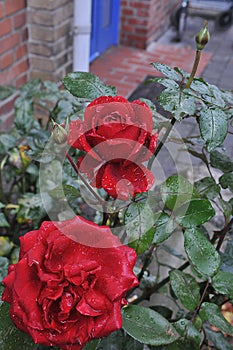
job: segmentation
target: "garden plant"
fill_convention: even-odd
[[[16,93],[13,128],[0,134],[0,350],[34,349],[95,350],[165,350],[232,349],[233,325],[233,234],[233,169],[232,150],[227,147],[232,137],[233,92],[222,90],[195,76],[202,51],[209,40],[208,24],[196,36],[197,48],[191,75],[178,67],[172,68],[160,62],[151,63],[161,77],[151,79],[164,87],[157,100],[165,112],[161,114],[149,99],[139,99],[130,102],[117,94],[116,88],[105,84],[91,73],[73,72],[64,77],[61,88],[54,82],[35,79],[19,88],[0,87],[1,100]],[[160,155],[166,151],[174,162],[172,174],[166,175],[166,159]],[[178,131],[187,128],[187,121],[193,124],[193,134],[183,137]],[[175,164],[175,152],[177,148],[184,155],[185,165]],[[193,171],[195,162],[198,166],[198,175]]]

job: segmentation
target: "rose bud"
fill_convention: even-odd
[[[68,134],[65,128],[57,123],[53,121],[53,125],[52,136],[55,142],[56,143],[60,145],[66,143],[68,136]]]
[[[197,50],[201,51],[203,49],[210,39],[210,36],[208,28],[208,24],[206,21],[204,28],[201,29],[199,33],[195,36]]]

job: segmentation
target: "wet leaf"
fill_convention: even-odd
[[[189,201],[193,198],[198,198],[199,194],[191,183],[181,175],[171,175],[161,186],[161,191],[162,199],[167,207],[171,210],[180,206],[184,203]]]
[[[191,311],[195,310],[195,309],[199,302],[200,298],[200,294],[199,287],[195,279],[190,275],[178,270],[174,270],[170,272],[170,280],[172,288],[176,296],[187,309]]]
[[[218,271],[218,273],[214,276],[212,280],[212,284],[215,290],[220,293],[225,295],[229,295],[231,299],[232,297],[233,299],[233,273],[225,271]]]
[[[148,308],[143,307],[134,305],[130,305],[122,309],[123,321],[123,329],[132,337],[140,342],[151,345],[159,346],[160,345],[172,343],[179,338],[179,335],[173,326],[163,317],[158,313]]]
[[[86,72],[74,72],[68,74],[63,80],[63,84],[70,93],[75,96],[81,98],[85,98],[91,100],[103,95],[112,95],[112,96],[116,95],[116,88],[114,87],[105,85],[98,77],[90,73]]]
[[[170,237],[170,236],[173,232],[175,227],[174,222],[170,217],[169,215],[163,212],[161,212],[156,214],[155,217],[155,231],[153,239],[153,243],[158,244],[164,241],[168,238]]]
[[[214,275],[218,270],[221,264],[221,260],[219,255],[215,248],[210,242],[204,235],[201,229],[197,228],[193,228],[191,229],[187,229],[184,233],[184,247],[188,257],[190,261],[193,266],[197,271],[199,273],[204,277],[210,277]]]
[[[212,325],[216,327],[223,332],[232,336],[233,336],[233,326],[225,319],[217,305],[212,303],[204,302],[201,307],[200,312],[199,310],[199,315],[202,319],[203,320],[208,322]]]
[[[194,185],[200,196],[205,197],[209,199],[213,199],[218,196],[219,192],[220,194],[220,189],[219,185],[217,185],[214,179],[209,177],[205,177],[200,180],[195,182]]]
[[[209,200],[205,199],[193,199],[174,210],[174,212],[175,220],[181,225],[188,228],[201,225],[211,219],[215,214],[215,212]]]

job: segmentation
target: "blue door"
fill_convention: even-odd
[[[120,0],[92,0],[92,28],[91,37],[90,58],[90,62],[102,53],[111,46],[117,44],[118,42],[119,14],[120,16]]]

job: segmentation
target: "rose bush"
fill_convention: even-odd
[[[129,195],[134,196],[139,193],[148,191],[151,187],[154,179],[152,173],[141,164],[148,160],[155,150],[157,141],[157,134],[152,134],[153,124],[152,117],[152,113],[149,107],[143,102],[136,100],[131,103],[121,96],[101,96],[90,103],[87,107],[84,114],[84,122],[79,119],[71,122],[69,133],[69,144],[75,148],[86,152],[85,156],[79,158],[78,163],[81,172],[85,173],[91,181],[92,185],[98,188],[104,188],[106,192],[114,198],[127,199]]]
[[[127,291],[139,283],[132,271],[136,260],[136,254],[134,250],[121,244],[118,238],[114,236],[108,227],[99,226],[80,217],[76,216],[75,218],[61,222],[44,222],[39,229],[29,232],[21,238],[21,244],[19,262],[9,267],[9,274],[3,281],[5,288],[2,299],[11,304],[10,313],[12,320],[19,329],[29,334],[33,339],[35,343],[58,346],[62,349],[82,349],[85,343],[94,338],[105,337],[115,330],[121,328],[122,324],[121,307],[126,303],[125,296]],[[84,242],[92,245],[83,245],[80,240]]]

